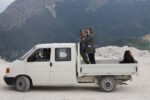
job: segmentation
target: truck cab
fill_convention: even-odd
[[[109,92],[114,90],[114,89],[119,81],[126,81],[131,79],[131,75],[137,73],[137,68],[138,68],[137,64],[122,64],[116,63],[119,61],[103,61],[97,60],[97,64],[84,64],[80,56],[79,44],[71,43],[53,43],[49,44],[39,44],[35,46],[19,59],[11,63],[7,69],[6,67],[6,73],[4,77],[4,81],[9,85],[15,85],[16,89],[19,91],[23,92],[29,90],[31,86],[60,86],[65,85],[69,86],[76,85],[84,83],[93,83],[98,86],[105,91]]]

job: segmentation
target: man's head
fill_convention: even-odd
[[[91,28],[87,28],[86,31],[86,33],[87,35],[92,34],[92,29]]]
[[[131,57],[132,55],[130,50],[126,50],[124,56],[125,57]]]
[[[84,30],[80,30],[80,36],[84,36]]]
[[[47,54],[47,50],[45,48],[43,51],[43,55],[46,55]]]

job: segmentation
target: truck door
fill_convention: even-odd
[[[27,75],[29,75],[30,76],[32,80],[34,85],[49,85],[50,83],[50,72],[51,68],[50,70],[51,53],[51,48],[41,48],[36,50],[28,57],[26,65],[26,71]]]
[[[76,65],[75,67],[76,62],[74,61],[76,61],[75,56],[72,55],[76,52],[72,51],[74,50],[72,49],[68,47],[69,48],[55,48],[54,59],[53,63],[52,61],[51,78],[51,83],[56,85],[57,84],[75,84],[76,82]]]

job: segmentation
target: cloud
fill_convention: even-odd
[[[0,13],[6,9],[14,0],[0,0]]]

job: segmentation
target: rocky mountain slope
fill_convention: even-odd
[[[142,39],[150,41],[150,34],[148,34],[142,37],[144,38]]]
[[[96,45],[100,46],[109,45],[114,45],[111,43],[119,44],[120,40],[123,41],[129,37],[132,39],[132,37],[137,38],[141,37],[149,33],[150,29],[149,30],[150,24],[150,0],[17,0],[11,4],[4,12],[0,14],[0,55],[12,59],[18,57],[28,49],[38,43],[62,42],[75,42],[78,38],[80,29],[84,29],[87,27],[91,27],[94,33]],[[119,41],[118,43],[115,42]]]

